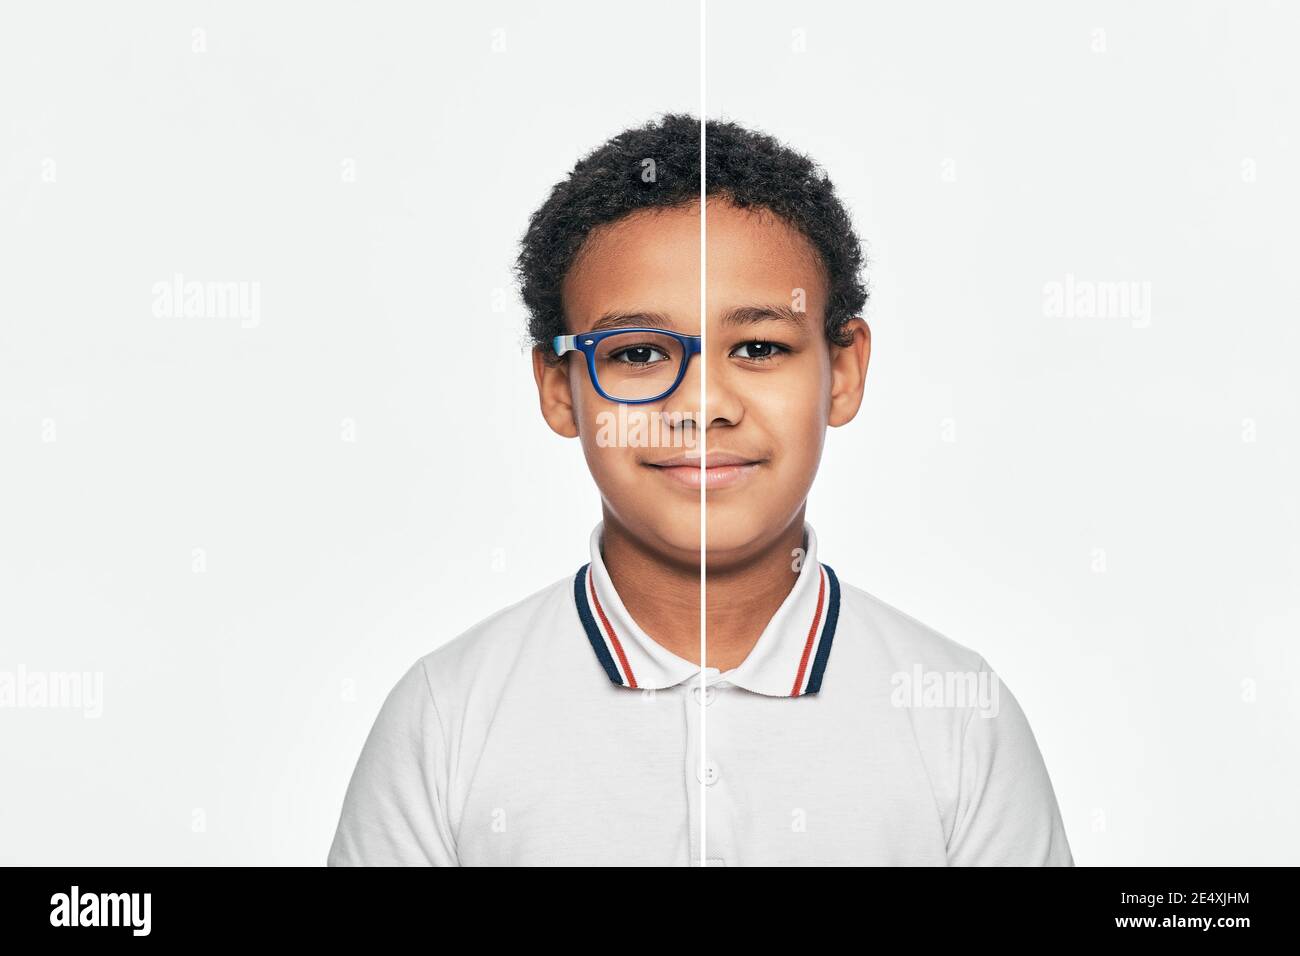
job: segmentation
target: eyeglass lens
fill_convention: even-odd
[[[672,387],[680,372],[685,350],[681,342],[669,336],[658,333],[638,331],[627,331],[608,336],[599,342],[594,352],[594,366],[601,389],[616,401],[635,401],[657,397]]]

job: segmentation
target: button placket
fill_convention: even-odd
[[[700,754],[702,708],[684,688],[676,688],[674,695],[681,703],[684,713],[686,737],[685,762],[682,768],[687,800],[687,849],[689,865],[699,866],[700,822],[705,811],[701,789],[697,779]]]
[[[723,726],[713,721],[722,714],[715,708],[709,710],[707,740],[694,739],[692,748],[694,789],[703,801],[702,808],[708,820],[708,865],[726,865],[727,849],[730,843],[731,826],[727,818],[731,810],[727,787],[721,780],[721,765],[712,755],[718,745],[725,743],[726,734]],[[693,682],[688,700],[692,711],[693,730],[698,731],[705,720],[704,711],[719,699],[719,695],[729,686],[717,668],[704,668],[704,685],[700,688],[698,676]],[[722,737],[715,742],[712,731],[716,729],[722,732]],[[702,752],[698,746],[701,742],[706,746]],[[698,855],[692,865],[699,865]]]
[[[697,767],[697,779],[707,786],[711,786],[716,783],[720,775],[720,771],[715,761],[707,759],[702,767]]]
[[[707,669],[706,684],[695,704],[702,716],[707,712],[703,764],[696,767],[696,778],[702,792],[707,821],[708,865],[725,865],[734,854],[735,818],[736,808],[732,792],[735,782],[724,779],[723,770],[728,767],[728,756],[732,751],[733,729],[728,718],[733,719],[731,695],[737,693],[717,669]],[[727,702],[719,703],[725,697]]]

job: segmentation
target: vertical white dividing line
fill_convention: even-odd
[[[707,0],[700,0],[700,210],[700,333],[701,337],[699,413],[696,428],[700,457],[700,669],[699,677],[700,737],[699,761],[700,799],[700,867],[707,866],[707,847],[706,702],[707,690],[704,669],[707,664],[706,612],[707,578],[706,556],[707,544],[706,447],[707,418],[706,387],[708,372],[708,353],[706,277],[707,273],[706,222],[707,179],[706,174],[706,14]]]

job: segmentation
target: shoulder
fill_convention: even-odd
[[[444,643],[420,656],[409,669],[420,674],[421,681],[410,680],[410,686],[422,685],[438,705],[439,711],[458,702],[472,689],[479,695],[493,695],[502,691],[512,675],[518,674],[520,660],[546,655],[548,647],[562,635],[570,634],[579,624],[573,598],[574,575],[570,574],[486,617]]]
[[[446,642],[424,654],[420,659],[431,671],[443,673],[474,666],[486,659],[515,654],[530,640],[555,628],[576,614],[573,601],[573,574],[569,574],[484,618]]]
[[[572,578],[561,579],[491,615],[410,663],[388,692],[378,714],[367,749],[373,749],[385,740],[414,741],[455,740],[468,715],[490,712],[507,692],[511,680],[536,683],[537,666],[520,666],[520,661],[531,655],[534,660],[547,657],[547,645],[562,631],[565,613],[577,620],[572,597]],[[424,746],[408,743],[415,751],[424,752]]]
[[[899,665],[911,666],[918,664],[928,669],[955,671],[980,671],[989,669],[981,654],[974,649],[944,635],[934,628],[864,590],[840,581],[840,618],[837,630],[836,649],[842,644],[866,643],[868,650],[884,656]]]

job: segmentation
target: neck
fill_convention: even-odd
[[[732,564],[706,563],[708,595],[705,610],[707,653],[704,664],[726,672],[742,663],[794,585],[797,575],[792,566],[794,551],[803,547],[804,508],[800,508],[794,519],[753,556]],[[629,613],[647,635],[678,656],[700,665],[700,565],[669,561],[644,546],[606,513],[603,532],[602,557],[612,582]]]

